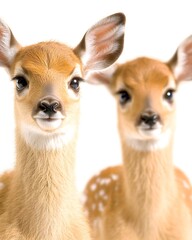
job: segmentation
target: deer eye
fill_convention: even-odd
[[[129,93],[125,90],[121,90],[116,93],[119,95],[119,101],[121,105],[125,105],[126,103],[131,101],[131,97]]]
[[[169,89],[165,92],[164,97],[164,99],[171,103],[173,102],[174,95],[175,91],[174,89]]]
[[[27,87],[28,87],[28,82],[25,77],[21,76],[17,76],[12,79],[16,81],[16,88],[18,91],[22,91],[23,90]]]
[[[80,86],[80,82],[84,80],[83,79],[79,77],[74,77],[70,82],[69,84],[70,88],[74,90],[75,92],[79,92]]]

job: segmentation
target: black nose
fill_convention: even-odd
[[[61,106],[60,102],[58,100],[51,98],[46,98],[48,99],[44,99],[39,102],[38,107],[39,110],[44,112],[45,113],[50,116],[51,115],[55,113],[59,110],[60,110]]]
[[[140,118],[141,122],[142,122],[150,126],[150,127],[154,126],[157,122],[158,120],[159,122],[159,115],[153,113],[151,114],[142,114]]]

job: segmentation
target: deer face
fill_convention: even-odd
[[[17,123],[25,128],[29,128],[34,131],[46,133],[65,131],[63,127],[68,128],[68,121],[72,125],[77,123],[77,119],[79,108],[80,83],[82,80],[82,74],[80,61],[70,49],[61,44],[50,42],[46,43],[41,43],[25,48],[21,49],[18,53],[12,68],[12,78],[15,84],[15,103]]]
[[[140,141],[149,141],[147,140],[157,141],[163,138],[165,140],[169,136],[174,123],[175,107],[175,99],[176,83],[169,67],[165,64],[158,61],[146,58],[140,58],[130,62],[120,65],[117,71],[114,75],[114,81],[112,81],[111,86],[112,91],[115,95],[118,104],[118,117],[120,133],[126,137]]]
[[[165,147],[168,143],[171,134],[173,134],[174,121],[175,117],[175,103],[174,94],[178,85],[182,81],[192,79],[192,73],[191,69],[192,59],[191,49],[192,45],[192,36],[189,36],[180,44],[172,58],[167,62],[163,62],[153,59],[142,57],[132,61],[128,61],[123,64],[116,64],[102,73],[94,73],[90,79],[90,81],[104,83],[115,97],[117,101],[119,129],[121,140],[127,144],[131,144],[135,148],[146,151],[147,150],[153,148]]]
[[[73,49],[63,44],[56,42],[43,42],[22,48],[13,35],[10,29],[4,22],[0,20],[0,66],[4,66],[8,69],[15,84],[15,114],[16,118],[17,132],[21,133],[27,143],[38,148],[49,147],[49,142],[56,142],[54,146],[58,147],[69,139],[76,139],[76,135],[79,117],[79,100],[82,78],[86,78],[91,71],[96,71],[104,69],[114,63],[118,59],[123,49],[125,17],[123,13],[116,13],[101,20],[91,27],[86,33],[78,45]],[[54,139],[59,139],[59,145]],[[41,138],[41,144],[38,143]]]

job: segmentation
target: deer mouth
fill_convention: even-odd
[[[46,115],[38,114],[32,117],[35,119],[35,120],[38,126],[44,131],[53,131],[59,128],[59,126],[60,128],[64,119],[64,116],[62,114],[58,114],[57,112],[57,114],[50,116]]]
[[[160,125],[157,125],[153,126],[140,126],[138,129],[139,135],[144,138],[151,139],[151,138],[156,139],[161,136],[162,132],[162,127]]]
[[[37,118],[36,121],[36,122],[41,129],[45,131],[52,131],[57,129],[61,126],[63,119],[54,119],[50,118],[46,119]]]

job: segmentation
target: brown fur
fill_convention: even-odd
[[[2,188],[0,188],[0,216],[4,211],[5,213],[5,202],[7,198],[10,188],[11,178],[12,180],[14,172],[13,171],[11,172],[6,172],[0,176],[0,184],[4,184],[2,186]]]

